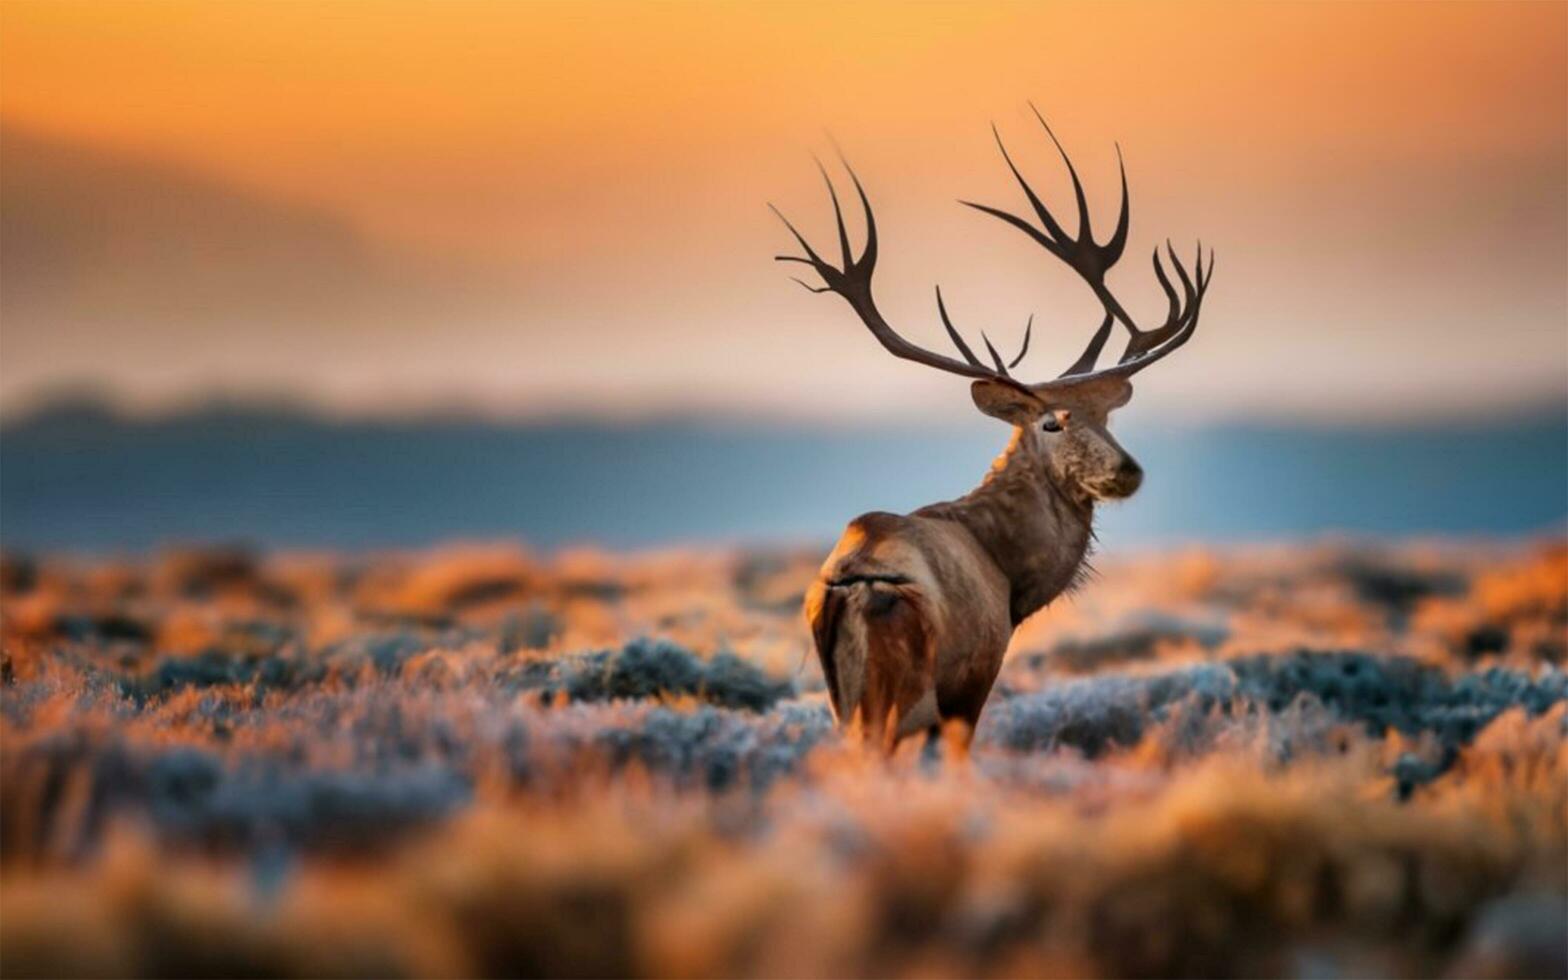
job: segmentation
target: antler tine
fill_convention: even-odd
[[[1121,199],[1116,226],[1111,237],[1103,245],[1095,242],[1085,192],[1075,166],[1058,138],[1035,104],[1031,101],[1029,107],[1057,150],[1067,168],[1072,183],[1079,216],[1079,227],[1075,242],[1080,246],[1087,246],[1087,251],[1096,254],[1101,262],[1101,274],[1115,264],[1123,252],[1129,229],[1129,195],[1124,158],[1119,143],[1115,144],[1118,163],[1121,192]]]
[[[1107,312],[1100,326],[1092,336],[1088,344],[1077,360],[1062,373],[1059,378],[1091,373],[1109,337],[1115,322],[1115,316]]]
[[[833,292],[844,298],[881,345],[893,355],[966,377],[1002,381],[1026,391],[1026,387],[1010,378],[1005,365],[987,338],[986,345],[997,365],[994,369],[983,364],[958,333],[947,311],[939,289],[937,293],[938,311],[944,326],[964,360],[960,361],[913,344],[892,328],[877,308],[871,293],[871,282],[879,247],[874,214],[864,187],[841,151],[840,157],[861,201],[865,216],[866,242],[859,258],[855,260],[834,182],[819,161],[834,209],[836,228],[843,257],[842,268],[834,266],[822,258],[788,219],[773,205],[769,205],[806,252],[806,256],[778,255],[776,260],[808,264],[822,279],[823,285],[818,287],[796,280],[814,293]]]
[[[1130,201],[1125,163],[1119,142],[1115,146],[1117,156],[1121,191],[1121,201],[1117,224],[1110,238],[1102,247],[1107,269],[1119,260],[1124,250],[1130,227]]]
[[[1004,376],[1011,377],[1010,369],[1015,368],[1021,363],[1028,352],[1032,335],[1033,313],[1026,320],[1026,330],[1019,351],[1011,361],[1004,363],[996,348],[992,344],[987,335],[982,330],[982,337],[999,373]]]
[[[976,367],[984,367],[964,340],[952,322],[944,303],[940,286],[936,286],[935,290],[939,316],[948,335],[957,349],[967,362]]]
[[[833,140],[835,151],[850,178],[862,205],[866,236],[866,242],[860,258],[856,263],[863,265],[874,265],[878,254],[878,238],[874,214],[863,186],[842,150]]]
[[[1133,338],[1117,366],[1129,365],[1132,371],[1140,370],[1184,344],[1194,331],[1201,309],[1201,304],[1212,277],[1215,253],[1210,249],[1208,265],[1205,269],[1201,242],[1197,247],[1194,272],[1190,275],[1167,242],[1167,251],[1182,283],[1184,295],[1178,304],[1173,289],[1162,275],[1162,283],[1172,303],[1172,312],[1163,326]]]
[[[1157,245],[1153,251],[1153,264],[1156,277],[1168,300],[1168,313],[1166,323],[1173,322],[1178,318],[1182,308],[1182,304],[1163,267],[1160,257],[1160,250]]]
[[[1184,298],[1184,304],[1190,304],[1194,297],[1194,286],[1184,265],[1180,260],[1171,243],[1167,239],[1167,251],[1183,288]],[[1198,246],[1198,258],[1201,263],[1201,241]]]
[[[807,254],[807,257],[802,257],[786,255],[776,255],[774,260],[779,261],[797,262],[812,265],[818,265],[823,264],[821,258],[812,248],[809,243],[782,212],[769,201],[768,207],[783,223]]]
[[[1008,369],[1004,361],[999,353],[986,334],[982,330],[982,339],[995,365],[997,373],[1004,377],[1010,377]]]
[[[1066,261],[1066,246],[1071,240],[1061,226],[1018,169],[1007,150],[997,127],[993,122],[992,129],[994,138],[1006,164],[1028,200],[1045,229],[1045,235],[1023,220],[994,208],[965,201],[969,206],[984,211],[1011,223],[1028,233],[1054,254]]]
[[[1024,232],[1079,273],[1130,329],[1136,330],[1136,326],[1103,287],[1104,275],[1120,257],[1125,245],[1130,219],[1129,200],[1124,161],[1118,144],[1117,150],[1122,196],[1117,223],[1110,239],[1102,245],[1094,240],[1086,194],[1075,166],[1054,132],[1031,102],[1030,107],[1065,163],[1072,183],[1079,214],[1078,235],[1069,236],[1016,166],[993,123],[993,134],[1005,162],[1043,226],[1043,231],[1018,216],[994,207],[965,200],[959,202],[1000,219]]]
[[[1008,365],[1009,368],[1015,368],[1022,362],[1028,351],[1032,333],[1032,328],[1033,314],[1031,314],[1026,322],[1026,331],[1019,352],[1015,357]]]
[[[1158,346],[1178,331],[1184,325],[1196,298],[1196,288],[1191,277],[1170,242],[1166,241],[1166,251],[1182,287],[1182,294],[1179,298],[1161,263],[1157,247],[1154,253],[1154,264],[1156,277],[1167,297],[1168,313],[1164,323],[1159,327],[1132,336],[1120,360],[1125,361],[1137,357]],[[1197,263],[1201,269],[1202,257],[1200,242]]]
[[[1076,239],[1078,243],[1093,243],[1093,238],[1090,215],[1085,193],[1075,167],[1056,135],[1032,101],[1029,107],[1055,146],[1067,167],[1072,184],[1078,210],[1079,225]]]
[[[1193,273],[1189,274],[1169,240],[1164,247],[1181,284],[1182,294],[1180,299],[1159,263],[1159,248],[1154,253],[1154,272],[1171,306],[1164,324],[1133,338],[1121,357],[1125,361],[1158,347],[1182,328],[1190,317],[1196,317],[1196,305],[1209,285],[1203,266],[1203,240],[1199,244],[1193,264]]]
[[[840,244],[842,269],[835,268],[820,256],[801,233],[777,207],[770,202],[768,206],[783,223],[806,253],[805,257],[786,255],[775,255],[776,260],[810,265],[829,284],[828,291],[835,291],[831,277],[851,279],[852,274],[863,268],[868,270],[864,278],[869,286],[869,268],[876,262],[877,236],[874,217],[867,197],[857,175],[840,153],[841,159],[855,187],[863,207],[866,226],[866,245],[859,260],[854,258],[841,205],[834,183],[820,159],[813,158],[826,185],[834,211],[836,233]],[[808,286],[813,292],[825,291]]]
[[[826,184],[833,208],[843,264],[847,270],[853,263],[853,259],[848,234],[836,189],[825,167],[820,159],[813,157],[814,161]]]
[[[998,218],[1021,230],[1079,274],[1100,301],[1106,313],[1115,321],[1120,321],[1132,337],[1130,344],[1142,349],[1152,346],[1152,341],[1143,339],[1144,332],[1106,286],[1105,275],[1124,253],[1130,225],[1130,202],[1125,163],[1120,146],[1116,146],[1121,197],[1115,228],[1105,243],[1096,243],[1085,189],[1070,156],[1038,108],[1031,102],[1029,107],[1060,155],[1068,171],[1079,216],[1079,225],[1076,237],[1069,237],[1056,218],[1017,168],[993,124],[993,133],[1006,164],[1023,191],[1040,222],[1041,228],[1002,209],[967,201],[962,203]],[[1102,338],[1098,331],[1068,372],[1072,374],[1091,370],[1108,337]]]
[[[1031,314],[1026,323],[1026,331],[1018,353],[1011,361],[1005,362],[986,334],[982,330],[982,339],[995,365],[997,373],[1005,377],[1011,377],[1009,370],[1018,366],[1027,354],[1031,340],[1033,315]],[[936,289],[936,296],[939,315],[949,337],[966,361],[977,367],[984,367],[964,340],[952,322],[945,305],[939,285]]]
[[[830,287],[826,286],[813,286],[798,277],[790,277],[791,280],[799,284],[810,292],[818,294],[832,291]],[[777,257],[782,260],[790,257]]]

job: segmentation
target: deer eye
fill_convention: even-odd
[[[1058,432],[1062,431],[1062,427],[1055,414],[1049,414],[1044,417],[1041,425],[1042,431],[1049,432]]]

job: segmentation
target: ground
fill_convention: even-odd
[[[1103,560],[1095,578],[1020,629],[969,758],[910,744],[891,764],[834,733],[798,606],[818,552],[726,551],[623,555],[576,550],[546,557],[492,545],[360,557],[175,549],[137,562],[6,555],[0,574],[0,971],[8,975],[1247,975],[1568,975],[1568,548],[1545,540],[1196,550]]]

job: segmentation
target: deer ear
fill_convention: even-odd
[[[1040,416],[1044,407],[1039,400],[1011,385],[989,380],[975,380],[971,386],[971,395],[976,407],[987,415],[1015,425],[1028,425]]]

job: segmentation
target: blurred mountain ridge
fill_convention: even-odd
[[[875,509],[902,511],[970,490],[1005,442],[1005,432],[987,419],[940,429],[913,425],[849,428],[696,416],[613,421],[578,418],[500,420],[459,413],[376,418],[328,418],[286,401],[220,401],[152,417],[125,416],[103,399],[76,397],[0,422],[0,543],[9,548],[63,548],[97,552],[147,549],[169,541],[246,540],[265,546],[370,548],[420,545],[453,538],[519,537],[542,548],[589,542],[620,548],[685,543],[818,541],[830,539],[854,514]],[[1100,536],[1106,548],[1324,535],[1509,535],[1559,528],[1568,512],[1568,408],[1557,406],[1525,414],[1371,426],[1246,422],[1181,428],[1136,418],[1116,431],[1150,474],[1145,488],[1131,501],[1100,509]]]

